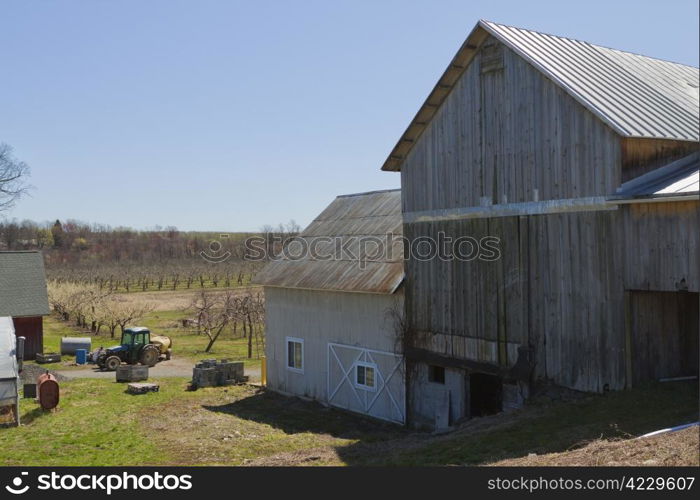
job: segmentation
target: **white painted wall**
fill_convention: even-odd
[[[305,290],[266,287],[266,336],[267,380],[268,388],[281,392],[311,398],[328,404],[329,388],[333,392],[342,376],[337,359],[329,352],[329,344],[340,344],[361,349],[341,349],[336,350],[344,366],[351,367],[353,358],[359,355],[373,357],[386,377],[392,370],[395,358],[360,350],[370,350],[393,353],[399,348],[391,310],[403,311],[403,294],[401,290],[393,295]],[[345,385],[336,391],[332,404],[380,418],[397,421],[396,406],[384,391],[372,405],[373,394],[360,394],[362,401],[358,400],[358,393]],[[286,363],[286,337],[304,339],[304,360],[303,373],[288,369]],[[400,406],[405,407],[405,388],[403,366],[395,373],[386,389],[392,393]],[[329,383],[329,368],[332,372]]]
[[[413,426],[424,426],[432,428],[435,424],[435,414],[443,412],[443,405],[447,400],[449,404],[449,421],[450,425],[463,418],[468,416],[468,388],[466,384],[467,376],[463,370],[449,368],[445,368],[445,384],[436,383],[429,380],[429,365],[421,362],[414,365],[414,371],[411,375],[411,415]]]

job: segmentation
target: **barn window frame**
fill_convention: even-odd
[[[378,368],[375,363],[360,361],[355,362],[353,370],[354,374],[354,386],[358,389],[364,390],[372,392],[376,392],[377,388],[377,378]],[[367,376],[368,370],[371,370],[371,377],[372,385],[367,384]],[[360,373],[362,373],[362,383],[360,380]]]
[[[304,339],[295,337],[285,337],[286,369],[293,372],[303,374],[305,365],[304,358]],[[290,347],[293,345],[300,345],[300,354],[299,358],[300,364],[298,367],[296,364],[296,356],[290,359]],[[296,347],[295,350],[296,355]]]
[[[446,377],[446,371],[444,366],[436,365],[428,365],[428,378],[429,382],[436,384],[445,385]]]

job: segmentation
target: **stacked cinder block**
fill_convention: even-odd
[[[208,359],[196,364],[193,372],[192,385],[195,387],[207,387],[236,384],[245,381],[244,372],[244,362],[230,362],[225,359],[218,361],[214,359]]]
[[[127,387],[127,392],[130,394],[144,394],[150,392],[159,392],[159,385],[151,383],[129,383]]]

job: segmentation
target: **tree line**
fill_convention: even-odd
[[[182,290],[247,286],[255,272],[265,263],[246,260],[246,239],[260,234],[247,233],[182,232],[173,227],[143,231],[70,221],[39,224],[32,221],[0,220],[0,250],[42,250],[48,279],[61,283],[68,282],[95,285],[102,291],[116,292]],[[298,233],[299,227],[293,221],[286,225],[265,226],[263,230],[269,241],[277,241]]]
[[[121,295],[102,290],[93,285],[70,283],[60,283],[53,281],[49,281],[47,286],[50,307],[65,321],[71,321],[78,327],[89,330],[95,335],[99,335],[104,327],[113,339],[118,327],[122,333],[127,325],[140,319],[153,310],[153,305],[139,301],[132,301]]]

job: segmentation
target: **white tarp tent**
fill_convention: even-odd
[[[19,425],[19,398],[18,391],[19,383],[17,358],[16,353],[17,345],[13,322],[10,317],[0,317],[0,406],[7,406],[12,405],[16,424]]]

